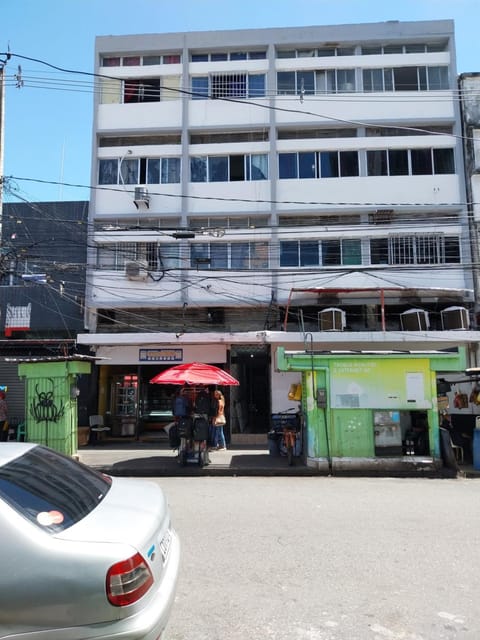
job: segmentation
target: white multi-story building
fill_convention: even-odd
[[[130,433],[141,416],[167,407],[163,391],[147,383],[160,368],[179,361],[202,360],[228,366],[243,384],[230,395],[232,431],[266,432],[270,413],[290,406],[286,395],[293,376],[275,372],[275,345],[315,349],[404,349],[437,348],[475,341],[471,312],[474,302],[452,20],[290,28],[97,37],[94,68],[98,76],[94,115],[89,271],[87,275],[86,330],[78,341],[94,346],[99,356],[110,358],[100,365],[100,411],[123,417],[114,428],[120,433]]]

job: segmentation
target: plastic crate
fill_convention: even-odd
[[[284,427],[288,427],[297,430],[298,428],[298,417],[296,414],[288,413],[279,413],[275,414],[272,414],[271,418],[272,426],[273,431],[282,431]]]

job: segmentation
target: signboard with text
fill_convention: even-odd
[[[139,351],[139,362],[164,362],[171,363],[182,362],[183,358],[183,348],[174,348],[167,347],[163,348],[141,348]]]

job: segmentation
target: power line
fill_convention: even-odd
[[[165,90],[176,92],[180,95],[189,96],[193,98],[201,98],[229,103],[248,104],[263,109],[312,116],[319,118],[347,124],[365,127],[373,126],[368,122],[350,120],[336,117],[332,115],[321,114],[301,109],[288,109],[284,107],[274,106],[253,101],[246,98],[239,98],[224,96],[213,97],[208,95],[200,94],[191,90],[178,88],[174,88],[167,86],[160,86],[158,91]],[[78,70],[67,69],[50,63],[43,60],[18,54],[10,53],[11,57],[15,57],[35,62],[65,73],[83,75],[89,77],[119,81],[125,80],[117,76],[113,76]],[[421,131],[428,134],[435,135],[441,135],[435,132],[429,132],[428,130],[405,126],[401,126],[407,131]],[[469,138],[451,133],[453,134],[446,134],[458,139],[466,139],[474,141],[474,138]],[[349,100],[348,94],[332,94],[338,98],[346,96]],[[280,95],[276,92],[271,94],[282,99],[290,96],[284,96]],[[323,96],[319,96],[331,101],[331,94],[326,94]],[[388,126],[378,122],[375,126],[380,127],[388,128]],[[460,99],[466,92],[463,91],[459,91],[458,95]],[[299,99],[301,95],[293,95],[291,99]],[[455,93],[452,91],[451,96],[454,97]]]

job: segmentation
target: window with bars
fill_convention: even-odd
[[[124,271],[126,262],[139,261],[145,261],[150,271],[161,271],[165,269],[172,269],[180,267],[180,248],[178,244],[170,243],[121,243],[101,244],[97,246],[97,251],[96,268],[104,270]]]
[[[252,98],[265,96],[265,74],[231,73],[220,73],[207,76],[193,76],[191,80],[192,99],[221,98]]]
[[[378,238],[370,239],[370,264],[409,265],[416,264],[420,265],[433,264],[460,263],[460,242],[458,237],[433,234],[421,234],[423,235],[400,236],[391,236],[387,238]]]

